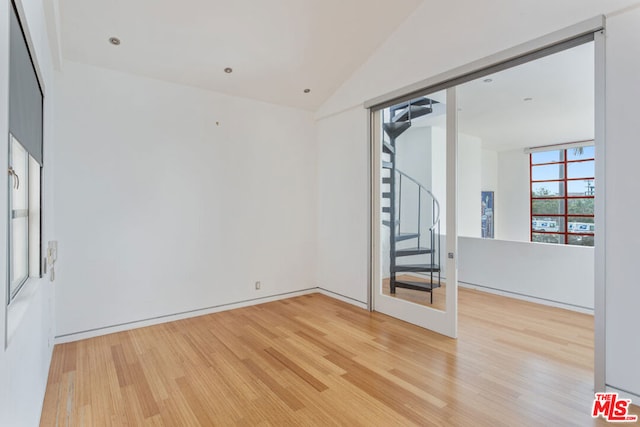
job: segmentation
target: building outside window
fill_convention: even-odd
[[[593,246],[595,230],[594,218],[595,174],[595,149],[591,141],[590,145],[574,146],[570,148],[546,151],[538,151],[530,153],[530,177],[531,225],[530,234],[532,242]]]

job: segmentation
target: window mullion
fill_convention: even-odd
[[[533,241],[533,178],[533,160],[531,152],[529,155],[530,178],[530,218],[529,222],[530,232],[530,241]]]
[[[568,229],[569,225],[568,214],[568,178],[567,180],[568,174],[568,164],[567,160],[568,156],[568,151],[569,150],[565,149],[563,154],[564,162],[564,171],[563,175],[564,179],[564,225],[564,241],[565,239],[564,245],[568,244],[569,240]]]

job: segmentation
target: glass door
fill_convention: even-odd
[[[372,112],[373,176],[373,273],[373,306],[375,310],[452,337],[457,335],[457,285],[456,174],[457,144],[455,87],[411,99]]]

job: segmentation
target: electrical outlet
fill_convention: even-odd
[[[261,283],[260,281],[256,281],[255,284],[255,288],[256,290],[260,290],[261,288]]]

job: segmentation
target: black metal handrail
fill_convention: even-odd
[[[399,174],[401,178],[399,184],[399,194],[402,195],[402,177],[408,179],[417,185],[419,189],[418,196],[419,194],[418,213],[418,229],[420,229],[421,207],[421,195],[420,190],[425,191],[432,199],[435,206],[435,218],[433,222],[429,228],[429,231],[432,231],[440,221],[440,204],[438,200],[433,193],[419,182],[410,176],[400,170],[396,168],[395,171]],[[399,203],[399,214],[401,211],[402,200],[400,196]],[[400,214],[399,217],[400,220]]]
[[[421,247],[420,243],[422,236],[421,228],[422,206],[422,190],[432,198],[432,218],[435,218],[428,230],[429,236],[431,253],[430,251],[431,266],[436,265],[436,259],[439,266],[441,260],[440,229],[440,203],[433,193],[423,185],[415,179],[397,168],[395,170],[399,176],[399,194],[402,195],[402,185],[403,179],[407,179],[418,187],[417,227],[417,248]],[[401,217],[402,197],[400,196],[398,202],[398,229],[401,229]],[[430,280],[433,282],[433,275]]]

